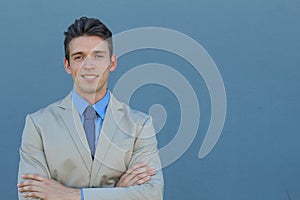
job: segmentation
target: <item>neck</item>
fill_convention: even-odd
[[[93,105],[97,103],[99,101],[106,95],[107,89],[106,87],[105,89],[98,91],[94,93],[86,93],[82,94],[80,93],[76,90],[77,93],[83,98],[91,105]]]

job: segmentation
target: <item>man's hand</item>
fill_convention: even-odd
[[[139,163],[135,165],[131,168],[126,171],[121,177],[117,184],[116,183],[116,187],[127,187],[135,185],[142,184],[150,180],[152,176],[156,174],[155,169],[151,167],[148,167],[146,162],[142,162],[144,163]]]
[[[25,198],[33,197],[34,198],[38,198],[44,200],[70,200],[68,199],[76,200],[80,200],[81,198],[80,190],[79,189],[71,188],[66,187],[56,181],[55,180],[43,177],[37,174],[26,174],[21,177],[25,180],[17,185],[18,187],[18,191],[23,194]]]

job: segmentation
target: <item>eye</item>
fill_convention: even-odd
[[[103,57],[104,56],[100,54],[96,54],[95,57],[97,59],[102,59]]]
[[[75,56],[73,59],[77,61],[80,60],[82,60],[82,56]]]

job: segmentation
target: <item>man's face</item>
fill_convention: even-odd
[[[115,55],[110,57],[108,43],[99,37],[97,36],[82,36],[77,38],[72,39],[69,44],[69,62],[65,59],[64,63],[67,73],[72,75],[74,82],[74,88],[82,97],[86,97],[91,95],[100,96],[104,96],[106,92],[109,73],[110,72],[115,70],[117,64]]]

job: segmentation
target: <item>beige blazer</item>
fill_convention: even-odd
[[[124,200],[139,199],[143,199],[156,200],[163,199],[163,179],[155,134],[152,123],[151,117],[140,112],[131,110],[126,104],[119,102],[112,94],[108,106],[96,149],[94,161],[92,159],[88,144],[80,117],[71,100],[71,93],[66,98],[34,113],[27,115],[20,148],[20,157],[18,183],[22,180],[21,175],[27,173],[37,173],[48,178],[52,178],[69,187],[84,188],[84,192],[85,200],[115,200],[120,199]],[[114,186],[122,174],[134,164],[145,161],[157,169],[157,174],[148,182],[144,184],[125,188],[115,188]],[[19,192],[19,199],[25,199]]]

